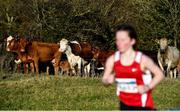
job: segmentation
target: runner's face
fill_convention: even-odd
[[[128,50],[130,48],[132,48],[135,43],[135,39],[131,39],[129,36],[128,32],[126,31],[118,31],[116,34],[116,45],[118,49],[120,52],[124,52]]]

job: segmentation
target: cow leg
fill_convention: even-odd
[[[78,73],[77,71],[78,75],[82,75],[81,69],[82,59],[78,61]]]
[[[171,66],[172,61],[169,61],[168,63],[167,70],[166,68],[167,73],[169,73]]]
[[[91,63],[91,75],[94,76],[95,76],[95,60],[91,60],[90,65]]]
[[[58,77],[59,65],[62,54],[63,53],[59,52],[55,55],[55,62],[54,67],[55,75],[55,79],[58,79]]]
[[[160,60],[158,58],[158,63],[160,67],[164,74],[165,74],[165,73],[164,69]]]
[[[55,79],[58,79],[58,75],[59,67],[59,59],[55,59],[54,69],[55,71]]]
[[[178,78],[176,77],[177,71],[177,69],[175,67],[173,74],[174,72],[174,78]]]
[[[68,72],[68,76],[71,76],[71,72],[69,68]]]
[[[62,72],[62,76],[65,76],[64,71],[63,69]]]
[[[65,71],[66,76],[68,76],[68,70]]]
[[[84,70],[83,68],[84,72],[84,76],[87,77],[87,66],[84,66]]]
[[[87,72],[89,75],[90,71],[90,64],[88,64],[87,68]]]
[[[31,72],[34,76],[34,71],[35,73],[34,68],[34,63],[30,63],[31,71]]]
[[[28,68],[28,64],[26,63],[22,64],[24,65],[24,71],[26,78],[27,76],[28,70],[27,66]]]
[[[46,71],[46,79],[49,79],[49,66],[47,66]]]
[[[17,68],[19,74],[20,72],[21,64],[17,64]]]
[[[59,67],[57,66],[56,65],[54,69],[55,71],[55,78],[58,79],[58,73]]]
[[[73,75],[77,76],[77,75],[76,71],[74,67],[72,67],[72,71]]]
[[[38,79],[39,73],[39,67],[38,60],[37,60],[33,63],[35,63],[36,75],[37,80]]]
[[[84,64],[82,62],[81,67],[80,73],[81,71],[80,76],[82,77],[86,75],[84,70],[85,68]]]
[[[61,78],[63,70],[60,66],[59,69],[59,70],[58,74]]]
[[[27,63],[25,64],[26,70],[27,75],[29,72],[29,68],[28,70],[29,66]]]
[[[61,76],[61,75],[62,70],[60,66],[59,69],[58,75]],[[54,65],[53,64],[53,66],[54,66]]]
[[[170,78],[173,78],[173,72],[171,71],[168,73],[170,74]]]
[[[73,62],[68,62],[70,63],[70,67],[72,71],[72,75],[77,76],[76,70],[76,66],[73,64],[71,63]]]
[[[90,72],[90,63],[85,66],[85,71],[87,77]]]

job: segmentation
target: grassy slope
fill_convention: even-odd
[[[102,85],[100,79],[96,78],[91,78],[69,77],[63,77],[58,80],[51,78],[48,80],[43,80],[42,78],[38,81],[33,78],[25,78],[21,76],[17,75],[5,80],[0,80],[0,109],[118,109],[118,103],[115,91],[115,85],[107,88]],[[155,102],[155,104],[158,109],[165,109],[180,108],[180,80],[174,80],[166,79],[163,83],[155,89],[153,95]]]

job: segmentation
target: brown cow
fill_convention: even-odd
[[[54,58],[55,60],[54,68],[55,72],[55,76],[58,77],[59,63],[61,56],[62,53],[58,51],[59,49],[59,45],[51,43],[43,43],[32,41],[34,42],[27,42],[25,43],[25,47],[23,47],[27,49],[21,49],[21,51],[24,50],[26,50],[29,56],[30,55],[33,59],[36,70],[36,73],[40,72],[39,71],[38,62],[43,62],[52,61]]]
[[[68,61],[69,60],[64,60],[66,61],[60,61],[59,66],[61,70],[62,74],[64,74],[64,73],[71,76],[72,72],[70,71],[72,70],[70,65]]]
[[[61,70],[62,75],[63,74],[66,73],[66,74],[71,76],[72,72],[72,70],[69,62],[67,61],[69,60],[62,60],[64,61],[60,61],[59,63],[59,67]],[[51,62],[54,66],[55,60],[55,59],[54,58]]]
[[[29,68],[28,64],[30,64],[32,74],[34,74],[34,66],[32,58],[25,53],[22,53],[21,51],[20,56],[17,56],[16,60],[15,58],[15,63],[19,66],[22,62],[24,66],[24,71],[26,75],[28,72],[28,66]]]
[[[115,51],[113,50],[101,50],[101,49],[97,47],[92,49],[94,50],[92,51],[94,55],[93,58],[94,59],[99,62],[100,62],[103,67],[105,66],[106,59],[113,54],[114,54]]]
[[[17,58],[15,59],[15,63],[18,64],[20,64],[22,61],[24,64],[24,71],[26,75],[28,71],[27,70],[27,66],[29,62],[32,68],[32,72],[34,72],[34,67],[33,69],[34,64],[33,66],[32,61],[27,61],[28,57],[28,55],[20,51],[21,47],[20,48],[20,43],[19,39],[15,39],[11,36],[10,35],[7,39],[7,43],[6,50],[8,51],[17,53]],[[21,65],[18,65],[18,68],[21,68],[19,66]]]
[[[58,77],[59,63],[61,56],[62,53],[57,50],[59,50],[59,46],[58,44],[50,43],[45,43],[34,41],[30,42],[32,41],[27,41],[27,40],[23,38],[18,41],[14,39],[14,38],[10,36],[10,37],[7,38],[7,51],[13,51],[15,50],[13,49],[18,49],[14,51],[16,52],[17,52],[18,56],[22,56],[21,55],[22,52],[28,55],[33,60],[36,71],[36,74],[38,78],[39,68],[39,62],[44,62],[53,61],[51,60],[55,59],[55,63],[54,67],[55,71],[55,75],[56,79]]]

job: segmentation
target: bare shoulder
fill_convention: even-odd
[[[109,56],[106,61],[106,66],[109,65],[107,66],[112,65],[114,64],[114,54],[110,56]]]
[[[110,61],[114,62],[114,54],[110,56],[109,56],[106,61],[110,62]]]

